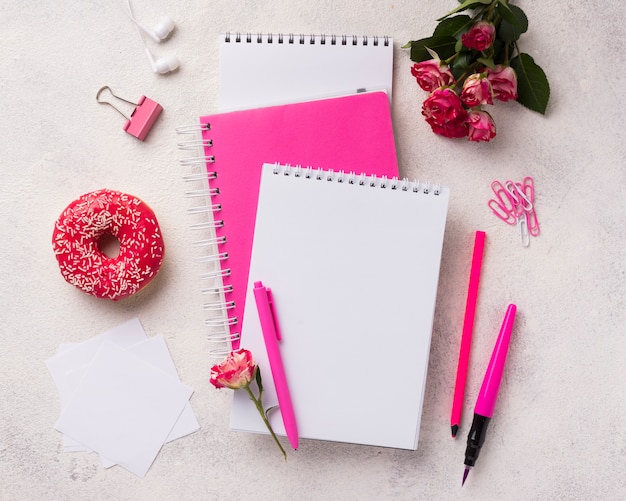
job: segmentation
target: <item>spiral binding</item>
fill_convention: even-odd
[[[427,195],[431,194],[437,196],[441,194],[441,187],[440,183],[422,182],[418,180],[409,181],[407,177],[400,179],[396,177],[389,178],[385,176],[368,175],[364,173],[358,174],[354,172],[346,172],[342,170],[337,171],[318,168],[275,164],[272,172],[276,175],[292,176],[297,178],[302,177],[306,179],[313,179],[320,181],[344,183],[345,182],[349,184],[374,188],[397,190],[423,194]]]
[[[381,37],[364,35],[360,36],[356,35],[327,35],[323,34],[319,35],[292,34],[274,34],[270,33],[266,34],[256,33],[258,34],[247,33],[243,34],[239,33],[232,34],[226,32],[224,39],[226,43],[268,43],[310,45],[331,45],[356,46],[360,45],[367,46],[371,44],[373,46],[388,46],[391,42],[390,38],[386,36]]]
[[[204,294],[216,294],[221,293],[223,294],[228,293],[233,291],[233,289],[232,285],[228,284],[229,285],[216,286],[207,288],[203,288],[201,292]]]
[[[210,130],[210,124],[206,123],[206,124],[199,123],[195,124],[188,125],[180,126],[175,129],[177,134],[190,134],[197,135],[199,132],[208,131]],[[202,138],[196,140],[201,142]]]
[[[210,154],[214,142],[205,136],[211,129],[211,124],[197,123],[176,128],[177,134],[190,136],[176,144],[179,150],[186,153],[185,157],[180,159],[180,164],[187,172],[182,176],[184,183],[190,188],[185,191],[185,196],[194,203],[187,209],[189,216],[202,219],[191,224],[190,229],[203,234],[191,244],[202,251],[195,261],[207,267],[199,276],[204,283],[200,292],[207,297],[201,307],[207,316],[204,320],[205,326],[209,328],[207,339],[211,343],[210,356],[217,361],[229,352],[234,342],[238,341],[240,336],[238,329],[240,321],[229,313],[235,308],[235,302],[228,297],[233,291],[233,286],[227,282],[231,273],[228,267],[228,253],[220,250],[226,243],[227,237],[215,235],[215,231],[224,226],[224,221],[217,216],[223,207],[212,200],[219,195],[219,189],[210,186],[211,181],[217,179],[218,174],[214,171],[207,171],[207,166],[215,161],[215,157]]]
[[[193,245],[197,247],[208,246],[222,245],[226,243],[226,239],[223,235],[219,237],[207,238],[208,239],[198,240],[194,242],[193,241]]]

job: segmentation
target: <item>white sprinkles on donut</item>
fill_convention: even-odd
[[[67,282],[96,297],[118,300],[131,295],[143,288],[155,277],[163,261],[164,243],[156,217],[150,207],[137,197],[117,191],[104,189],[85,194],[68,205],[56,222],[52,239],[53,248],[62,274]],[[100,241],[104,235],[111,235],[120,241],[120,251],[116,257],[109,257],[100,249]]]

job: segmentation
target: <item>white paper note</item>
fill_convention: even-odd
[[[187,404],[193,390],[135,355],[109,342],[103,342],[81,382],[56,423],[55,428],[111,461],[142,477],[145,475]]]

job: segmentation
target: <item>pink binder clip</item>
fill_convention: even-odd
[[[161,105],[143,95],[139,99],[137,104],[115,95],[107,85],[98,90],[96,98],[100,104],[106,104],[112,107],[127,120],[123,127],[126,132],[142,141],[145,139],[159,115],[163,109]],[[135,106],[130,116],[127,116],[109,101],[104,101],[100,99],[100,95],[104,90],[108,90],[113,97],[120,100]]]

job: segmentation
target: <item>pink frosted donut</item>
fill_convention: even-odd
[[[148,284],[157,274],[163,259],[164,245],[157,219],[150,207],[141,200],[131,195],[107,189],[103,189],[86,194],[69,204],[56,221],[52,238],[53,247],[62,275],[67,282],[96,297],[117,300],[132,295]],[[109,257],[101,249],[101,240],[107,234],[119,240],[120,246],[119,254],[115,257]]]

